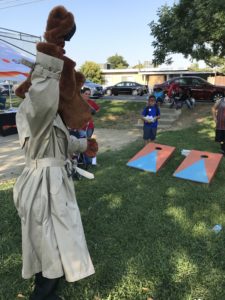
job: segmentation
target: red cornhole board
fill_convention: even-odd
[[[156,173],[166,162],[171,156],[175,150],[175,147],[153,143],[149,143],[132,158],[131,158],[127,164],[127,166],[128,166],[140,169],[146,171]]]
[[[184,160],[174,173],[173,176],[180,178],[203,183],[210,183],[216,171],[223,156],[222,154],[206,152],[194,150],[191,150],[189,154]]]

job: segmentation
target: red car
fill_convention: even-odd
[[[225,86],[220,86],[214,85],[208,82],[200,77],[194,76],[187,76],[183,77],[179,77],[173,78],[160,84],[155,84],[153,88],[155,90],[156,88],[160,88],[166,93],[167,93],[172,83],[178,84],[179,86],[185,90],[190,90],[193,98],[196,100],[210,100],[214,102],[219,99],[225,95]]]

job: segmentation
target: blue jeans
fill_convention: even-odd
[[[80,138],[85,138],[83,137],[89,138],[91,137],[94,131],[94,129],[89,129],[85,130],[79,130],[79,134]],[[84,156],[83,154],[84,158],[85,164],[90,165],[92,164],[92,158],[91,158],[84,154]]]
[[[85,130],[79,130],[78,133],[79,131],[79,135],[81,138],[85,137],[89,138],[93,135],[94,129],[89,129]]]

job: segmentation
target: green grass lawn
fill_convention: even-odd
[[[166,165],[156,174],[152,174],[127,167],[126,163],[143,145],[142,141],[136,142],[119,151],[110,151],[98,156],[98,165],[94,171],[96,180],[90,181],[84,179],[75,182],[76,193],[81,213],[88,246],[96,271],[95,275],[75,283],[66,283],[62,281],[59,288],[59,294],[67,300],[145,300],[153,298],[155,300],[225,300],[225,204],[225,160],[223,159],[213,180],[209,185],[174,178],[172,175],[184,158],[180,153],[182,149],[193,149],[217,152],[220,146],[213,141],[214,133],[211,118],[204,118],[203,122],[191,128],[179,131],[163,132],[158,134],[158,142],[176,147],[175,153]],[[12,194],[13,180],[0,185],[1,228],[0,253],[0,300],[21,299],[16,296],[20,294],[27,300],[32,288],[33,281],[21,279],[21,241],[20,222],[13,204]],[[222,224],[223,230],[216,235],[211,229],[215,224]],[[110,104],[111,109],[121,109],[115,104]]]
[[[123,129],[129,128],[137,123],[137,119],[139,118],[142,111],[146,104],[146,101],[141,102],[135,102],[120,100],[109,101],[101,99],[96,101],[100,106],[100,110],[94,117],[94,121],[96,129],[97,128]]]
[[[98,128],[122,129],[130,128],[132,126],[136,123],[145,105],[145,101],[141,102],[135,102],[120,100],[108,101],[103,99],[99,99],[95,101],[100,105],[100,110],[94,117],[95,127]],[[12,97],[11,102],[13,107],[18,107],[23,100],[17,97]],[[6,104],[6,108],[10,108],[10,101],[8,96]]]
[[[13,97],[12,95],[11,100],[12,107],[18,107],[19,105],[23,100],[21,98],[14,96]],[[6,102],[6,109],[9,108],[10,108],[10,99],[11,98],[7,97]]]

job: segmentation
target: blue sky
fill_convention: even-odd
[[[156,13],[159,7],[165,4],[173,5],[174,0],[90,0],[44,0],[25,5],[17,6],[3,9],[5,7],[30,2],[36,0],[0,0],[1,21],[0,26],[6,28],[40,36],[44,32],[49,11],[56,5],[63,5],[74,14],[77,27],[77,31],[73,38],[66,46],[67,55],[76,61],[78,67],[86,61],[93,61],[97,63],[105,63],[108,57],[115,54],[122,55],[129,65],[133,66],[139,62],[147,61],[152,59],[153,49],[151,45],[152,39],[149,28],[148,23],[157,19]],[[175,56],[174,66],[183,67],[190,65],[190,63],[183,59],[181,55]]]

